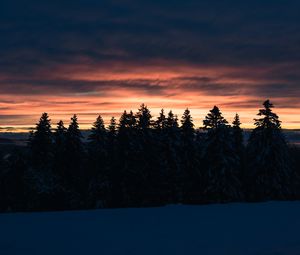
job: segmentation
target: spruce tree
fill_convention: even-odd
[[[135,182],[133,182],[131,186],[135,186],[136,191],[132,191],[136,194],[139,189],[141,189],[140,196],[136,196],[136,201],[141,205],[152,204],[158,203],[161,198],[159,194],[159,188],[162,184],[162,174],[160,166],[160,158],[157,152],[159,151],[157,142],[154,138],[154,130],[150,128],[152,127],[151,114],[149,109],[143,103],[139,109],[136,115],[137,123],[137,127],[136,146],[135,150],[136,154],[135,165],[135,175],[131,178],[135,178]]]
[[[65,186],[68,181],[69,175],[66,174],[67,170],[67,166],[68,164],[66,160],[66,149],[67,129],[64,125],[64,123],[61,119],[57,124],[57,126],[54,133],[54,153],[53,172],[55,176],[57,183],[55,198],[55,203],[58,209],[67,209],[68,207],[68,203],[67,203]]]
[[[192,143],[192,142],[194,138],[195,133],[194,126],[192,118],[188,109],[187,108],[184,112],[183,116],[182,117],[182,121],[181,119],[182,126],[180,127],[184,143],[185,142]]]
[[[171,177],[169,168],[170,168],[168,160],[168,146],[169,142],[167,128],[167,118],[165,115],[164,109],[161,109],[159,115],[154,123],[154,129],[153,133],[155,137],[154,142],[155,140],[155,148],[153,148],[155,152],[156,156],[155,168],[157,168],[160,174],[160,178],[159,179],[160,183],[159,187],[161,195],[160,197],[162,201],[171,201],[171,194],[173,186],[170,184],[174,184],[170,178]]]
[[[278,117],[277,114],[273,113],[272,108],[274,107],[270,100],[266,100],[263,104],[264,108],[259,110],[259,112],[260,113],[256,114],[262,118],[255,119],[255,126],[259,129],[265,129],[269,131],[274,130],[280,130],[281,126],[281,122]]]
[[[67,130],[67,136],[68,150],[70,150],[74,152],[75,153],[74,155],[82,153],[83,149],[83,145],[82,140],[83,137],[79,128],[78,119],[77,120],[77,115],[73,115],[73,116],[71,119],[71,121],[69,126]]]
[[[37,124],[36,131],[32,133],[30,140],[30,144],[32,156],[32,167],[29,167],[25,173],[25,183],[26,189],[30,198],[28,206],[30,210],[39,210],[58,209],[57,196],[61,189],[61,187],[55,171],[56,165],[56,149],[53,142],[54,137],[51,131],[51,124],[47,113],[43,113],[39,123]]]
[[[54,142],[55,150],[60,152],[62,155],[65,151],[65,147],[66,139],[67,128],[64,125],[63,121],[61,119],[57,124],[57,126],[54,135]]]
[[[88,179],[86,175],[86,171],[84,171],[84,161],[85,155],[84,146],[82,140],[83,137],[79,128],[77,116],[73,115],[69,126],[67,130],[66,137],[66,151],[65,155],[66,165],[66,170],[65,177],[68,182],[68,187],[70,191],[69,195],[70,197],[70,207],[81,207],[84,202],[83,197],[85,194],[86,186],[88,182]]]
[[[240,119],[238,114],[236,114],[232,123],[232,127],[233,143],[234,148],[239,156],[242,157],[243,152],[244,148],[243,139],[243,131],[240,126],[241,124]]]
[[[159,130],[162,130],[166,128],[167,122],[166,124],[167,119],[164,113],[164,109],[161,109],[160,114],[159,112],[159,116],[155,122],[154,127]]]
[[[230,128],[227,124],[227,120],[222,115],[218,107],[215,106],[206,117],[203,123],[206,129],[208,129],[205,144],[205,148],[203,158],[204,163],[205,161],[205,169],[204,176],[205,180],[204,187],[204,195],[206,200],[210,202],[216,202],[237,201],[242,198],[241,189],[241,182],[239,178],[240,174],[240,165],[238,156],[233,146],[233,140],[230,132]]]
[[[126,110],[125,110],[121,116],[120,119],[119,124],[119,128],[118,126],[119,132],[125,131],[123,130],[127,129],[132,129],[136,127],[136,118],[131,110],[128,114]]]
[[[214,106],[212,110],[210,110],[210,111],[205,118],[204,122],[203,120],[204,128],[207,129],[215,129],[219,127],[223,127],[227,125],[228,122],[227,121],[222,115],[222,114],[217,106]]]
[[[110,137],[114,138],[116,136],[117,132],[117,126],[115,117],[112,117],[110,121],[110,124],[108,128],[109,134]]]
[[[94,123],[92,128],[91,133],[88,138],[89,164],[89,177],[88,175],[89,183],[89,187],[88,202],[90,206],[95,207],[102,207],[107,205],[108,183],[108,143],[107,130],[105,129],[104,122],[100,114]]]
[[[259,110],[258,116],[261,118],[255,119],[255,128],[252,132],[248,142],[247,151],[247,163],[248,167],[246,180],[249,199],[254,200],[283,199],[291,197],[292,193],[292,181],[293,175],[290,164],[291,160],[289,154],[289,149],[286,141],[281,129],[281,122],[276,114],[272,111],[273,105],[268,99],[263,104],[264,108]]]
[[[166,126],[167,129],[177,129],[179,127],[177,115],[174,115],[172,111],[173,110],[170,110],[167,117]]]
[[[181,189],[180,193],[185,202],[191,202],[199,199],[194,197],[197,192],[199,195],[198,188],[200,185],[200,168],[199,155],[197,155],[195,144],[195,133],[193,121],[190,113],[189,109],[186,109],[183,114],[181,121],[181,125],[180,129],[181,133],[181,140],[180,138],[181,144],[180,148],[181,150],[180,154],[181,162],[181,170],[178,174],[177,186]]]
[[[116,160],[113,165],[113,171],[110,172],[110,178],[112,181],[112,206],[125,206],[133,205],[132,196],[134,196],[131,191],[132,187],[131,182],[134,178],[131,178],[131,173],[135,178],[136,166],[137,166],[136,161],[137,158],[136,153],[137,149],[136,142],[136,119],[132,111],[128,112],[125,110],[121,116],[119,122],[118,126],[118,130],[116,140],[116,151],[115,149]]]
[[[91,133],[88,138],[90,146],[91,148],[92,146],[94,151],[95,150],[101,149],[100,150],[104,149],[106,141],[106,137],[107,133],[105,128],[103,119],[102,119],[101,115],[99,115],[93,125],[92,130],[91,128]]]
[[[165,162],[161,162],[166,164],[165,171],[166,189],[168,193],[168,201],[171,203],[177,203],[182,202],[183,197],[182,196],[182,185],[179,181],[179,179],[182,175],[181,152],[181,135],[177,116],[170,110],[167,115],[165,131],[165,140],[163,143],[165,146],[162,152],[166,155],[163,158]]]
[[[62,120],[60,120],[57,124],[57,128],[55,129],[54,138],[54,149],[55,147],[54,154],[54,172],[58,173],[59,175],[63,174],[65,167],[65,163],[66,143],[66,139],[67,129],[66,129]]]
[[[53,140],[51,129],[51,121],[47,113],[43,113],[39,121],[36,125],[36,126],[35,130],[31,133],[29,141],[29,144],[31,152],[32,161],[35,166],[40,167],[45,167],[51,162],[52,152],[53,147],[52,146],[52,138]]]
[[[151,119],[152,117],[149,110],[146,105],[142,104],[141,105],[136,115],[137,123],[137,128],[140,129],[144,130],[150,128],[151,124]]]

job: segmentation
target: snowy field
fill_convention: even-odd
[[[235,254],[280,255],[300,254],[300,202],[269,202],[269,203],[212,205],[202,206],[169,206],[158,208],[132,209],[107,209],[91,211],[39,213],[22,213],[0,214],[0,255],[48,255],[68,254],[72,255],[79,254],[117,254],[140,255],[147,254],[151,255],[162,254],[218,254],[237,255]]]

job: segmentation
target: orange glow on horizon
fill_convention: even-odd
[[[276,107],[274,111],[280,116],[283,128],[300,128],[300,103],[297,97],[281,95],[269,96],[267,92],[259,93],[264,83],[274,80],[265,78],[264,73],[271,72],[270,68],[246,68],[195,66],[184,63],[171,64],[164,61],[158,61],[147,65],[121,64],[105,64],[98,66],[94,66],[84,63],[80,65],[63,65],[51,70],[39,70],[32,80],[38,80],[45,76],[50,85],[42,86],[27,83],[28,89],[34,93],[3,92],[0,96],[0,127],[13,127],[19,131],[29,127],[34,127],[42,112],[47,112],[52,120],[53,128],[61,118],[68,125],[70,117],[74,114],[78,115],[80,127],[84,129],[89,128],[100,113],[107,124],[113,115],[118,120],[124,109],[136,111],[140,104],[144,103],[149,107],[154,118],[158,116],[160,109],[164,108],[166,112],[172,109],[174,113],[178,115],[179,121],[185,108],[190,108],[196,127],[201,127],[203,118],[214,105],[219,106],[227,120],[231,122],[236,112],[240,115],[244,128],[252,128],[254,119],[263,101],[269,97]],[[51,86],[58,80],[67,85]],[[7,77],[2,76],[0,80],[5,81]],[[289,105],[293,102],[293,108]]]

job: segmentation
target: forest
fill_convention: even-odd
[[[238,113],[235,117],[233,123],[229,124],[217,106],[213,107],[206,116],[203,122],[204,129],[195,129],[189,109],[185,110],[180,120],[171,112],[165,113],[163,109],[155,120],[146,105],[142,104],[137,113],[124,111],[118,122],[112,116],[109,126],[105,127],[103,118],[99,115],[94,123],[87,139],[83,137],[76,114],[72,117],[69,126],[65,127],[63,121],[59,121],[56,127],[52,129],[50,117],[44,112],[35,128],[31,133],[26,148],[16,148],[7,156],[0,158],[0,212],[19,211],[39,211],[158,206],[170,204],[197,204],[264,201],[275,200],[300,200],[300,148],[289,144],[282,131],[280,119],[273,110],[273,104],[267,99],[254,120],[255,127],[251,132],[249,139],[245,140]]]

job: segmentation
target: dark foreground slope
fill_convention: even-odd
[[[68,254],[72,255],[81,254],[128,254],[132,255],[175,254],[198,254],[215,255],[230,254],[235,255],[260,254],[267,255],[276,254],[293,255],[300,254],[300,238],[299,234],[300,224],[300,202],[270,202],[266,203],[240,204],[207,205],[203,206],[170,206],[158,208],[128,209],[108,209],[89,211],[41,213],[17,213],[0,215],[0,255],[37,255]]]

